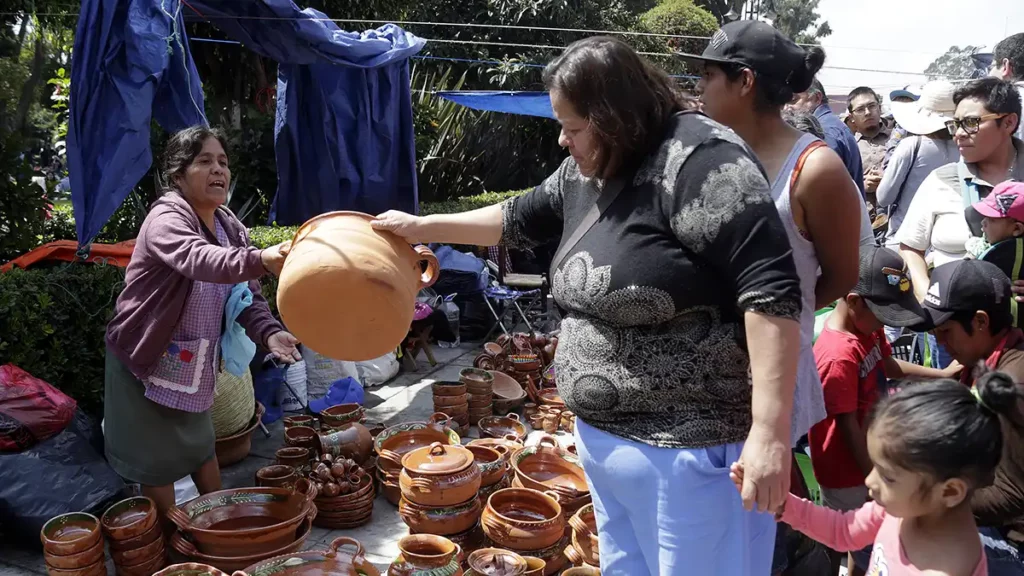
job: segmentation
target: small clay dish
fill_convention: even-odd
[[[116,541],[112,540],[108,543],[112,552],[116,550],[120,551],[137,549],[160,539],[162,535],[162,528],[159,522],[149,530],[138,536],[122,541]]]
[[[494,576],[520,576],[526,573],[529,566],[523,557],[511,551],[498,548],[482,548],[469,554],[467,561],[471,571],[475,574]]]
[[[158,515],[154,503],[149,497],[139,496],[126,499],[116,503],[106,510],[101,519],[101,525],[104,533],[108,539],[115,541],[121,541],[136,537],[146,532],[156,524]]]
[[[45,552],[55,555],[68,555],[80,553],[90,549],[102,538],[99,520],[93,515],[82,512],[74,512],[57,516],[45,523],[40,532],[40,538]]]
[[[432,392],[435,397],[442,396],[463,396],[467,391],[466,386],[463,382],[440,381],[432,383]]]
[[[329,407],[320,412],[320,419],[327,425],[331,427],[338,427],[357,422],[363,417],[363,409],[361,405],[356,403],[347,403]]]
[[[111,547],[110,554],[116,565],[121,566],[127,565],[128,566],[141,563],[153,557],[160,551],[164,550],[164,542],[163,538],[158,538],[149,543],[137,548],[125,550],[118,550]]]
[[[314,452],[319,446],[319,438],[316,430],[311,427],[305,426],[296,426],[285,430],[285,443],[289,446],[306,448]]]
[[[104,558],[104,550],[103,543],[100,539],[92,547],[82,552],[74,554],[61,556],[49,554],[44,552],[44,558],[47,565],[49,567],[65,570],[72,570],[77,569],[83,566],[88,566],[94,564]]]

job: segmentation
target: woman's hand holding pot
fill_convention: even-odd
[[[265,249],[261,251],[261,260],[264,267],[269,272],[276,276],[280,276],[286,258],[291,246],[290,240],[282,243]]]
[[[374,229],[386,231],[393,233],[403,238],[408,242],[412,244],[425,242],[426,240],[419,237],[422,233],[422,218],[414,215],[394,210],[390,210],[379,215],[370,223]]]

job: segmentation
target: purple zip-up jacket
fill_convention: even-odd
[[[140,379],[145,379],[154,371],[161,356],[171,341],[194,281],[230,284],[248,281],[254,300],[237,319],[251,339],[265,348],[269,337],[283,328],[273,316],[260,290],[258,279],[266,273],[258,249],[252,248],[244,225],[225,207],[219,207],[215,214],[228,236],[231,247],[221,247],[201,223],[197,214],[178,192],[168,192],[154,203],[140,230],[126,274],[126,285],[117,300],[114,317],[107,326],[106,341],[109,349]]]

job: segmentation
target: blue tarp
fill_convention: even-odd
[[[415,211],[417,199],[408,58],[421,50],[426,42],[391,24],[362,34],[342,31],[317,10],[300,10],[289,0],[258,0],[242,2],[164,0],[158,7],[153,0],[83,0],[74,46],[68,150],[73,202],[80,246],[91,241],[150,166],[149,129],[151,117],[169,131],[205,122],[201,86],[184,36],[182,10],[193,10],[251,49],[280,63],[275,145],[279,183],[272,216],[281,224],[299,223],[323,211],[343,209],[376,212],[391,208]]]
[[[545,92],[460,91],[443,91],[435,93],[439,96],[467,107],[478,110],[510,113],[555,119],[552,109],[549,94]]]

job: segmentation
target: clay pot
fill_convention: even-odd
[[[472,498],[467,502],[456,505],[444,507],[431,507],[414,504],[403,497],[399,503],[399,515],[409,528],[419,533],[425,533],[445,536],[466,531],[473,527],[480,519],[481,511],[481,504],[477,498]]]
[[[481,471],[474,463],[474,453],[460,446],[447,446],[435,441],[431,446],[415,450],[405,455],[402,460],[403,469],[399,477],[403,497],[416,504],[426,506],[439,507],[463,503],[476,496],[481,484]]]
[[[291,416],[288,416],[283,419],[284,427],[287,429],[296,426],[300,426],[315,427],[315,419],[309,415],[295,415]]]
[[[272,557],[290,553],[301,549],[312,531],[312,521],[308,519],[299,527],[297,534],[293,534],[292,540],[278,548],[262,550],[255,553],[243,556],[224,556],[204,554],[178,532],[173,533],[169,541],[170,547],[178,554],[186,558],[214,566],[222,570],[229,571],[241,570],[259,561]]]
[[[481,483],[481,487],[491,486],[501,481],[505,476],[507,469],[507,461],[501,452],[493,447],[489,447],[477,445],[475,446],[468,446],[465,448],[474,454],[474,463],[480,471]],[[508,449],[501,445],[500,449],[506,453]]]
[[[252,433],[259,424],[266,409],[258,400],[255,404],[254,414],[245,428],[231,436],[215,439],[215,453],[219,466],[223,468],[244,460],[249,455],[251,448]]]
[[[153,576],[229,576],[229,575],[209,565],[197,563],[182,563],[172,565],[154,574]],[[241,573],[237,573],[233,576],[246,576]]]
[[[514,452],[519,449],[523,448],[523,443],[517,439],[514,435],[509,435],[502,438],[486,438],[474,439],[467,444],[470,446],[478,445],[488,447],[503,446],[511,452]],[[510,454],[505,457],[508,459]]]
[[[319,438],[320,450],[322,454],[330,454],[336,457],[344,457],[353,459],[358,463],[364,462],[372,452],[374,440],[368,429],[360,423],[356,422],[345,425],[339,430],[326,434],[321,434]]]
[[[360,421],[364,414],[363,408],[360,404],[354,403],[347,403],[328,407],[320,412],[319,416],[324,424],[332,428],[340,428],[349,423],[356,423]]]
[[[289,466],[297,470],[304,470],[309,468],[311,456],[310,449],[301,447],[286,447],[277,450],[275,454],[277,465]]]
[[[197,549],[204,554],[227,557],[239,557],[253,555],[265,550],[276,550],[293,541],[300,524],[316,516],[316,507],[312,504],[317,491],[304,479],[297,483],[296,491],[280,488],[246,488],[213,492],[169,509],[165,515],[195,544]]]
[[[78,569],[85,566],[91,566],[104,558],[104,549],[102,539],[99,539],[91,548],[79,553],[67,555],[54,555],[44,551],[44,558],[46,566],[66,570],[71,570]]]
[[[515,550],[537,550],[549,547],[557,543],[564,536],[566,523],[556,493],[550,492],[546,493],[531,489],[507,488],[496,492],[490,496],[481,516],[481,524],[486,535],[498,545]]]
[[[379,572],[365,557],[365,549],[357,540],[346,537],[339,537],[332,541],[328,551],[314,550],[273,557],[245,568],[244,572],[250,576],[349,576],[353,574],[361,574],[365,576],[380,576]]]
[[[462,576],[463,572],[457,557],[460,551],[458,546],[449,540],[440,536],[424,534],[405,536],[398,543],[399,555],[391,564],[388,571],[388,576],[419,576],[426,573],[435,574],[444,574],[448,576]]]
[[[472,552],[467,559],[467,563],[473,573],[483,576],[521,576],[526,573],[528,565],[522,557],[512,551],[495,548],[485,548]]]
[[[279,465],[271,465],[259,469],[255,475],[255,485],[258,487],[270,487],[291,488],[299,476],[295,469],[291,466]]]
[[[546,414],[542,422],[542,427],[543,431],[549,434],[553,434],[558,431],[559,423],[559,419],[557,415],[551,414]]]
[[[117,541],[129,539],[143,534],[155,525],[158,517],[154,502],[147,497],[140,496],[122,500],[109,507],[100,519],[102,529],[106,537],[111,540]]]
[[[540,413],[535,413],[529,418],[531,425],[534,430],[543,430],[543,424],[545,415]]]
[[[574,429],[575,420],[575,416],[573,412],[569,411],[563,411],[560,416],[560,427],[566,431],[572,433]]]
[[[378,467],[386,472],[398,475],[402,468],[402,459],[404,455],[418,448],[429,446],[435,442],[439,442],[454,445],[462,444],[459,435],[449,430],[445,431],[438,423],[428,422],[413,422],[396,425],[386,429],[374,439],[374,449],[379,457]],[[448,418],[443,414],[435,414],[434,416]]]
[[[460,382],[442,381],[432,383],[432,391],[435,398],[443,396],[456,397],[463,397],[467,392],[465,383]]]
[[[436,411],[442,411],[441,408],[451,406],[459,406],[468,404],[469,398],[469,394],[451,395],[435,395],[433,397],[433,402]]]
[[[122,541],[116,541],[112,540],[108,542],[112,554],[116,551],[125,551],[138,549],[146,546],[158,540],[162,540],[163,530],[160,522],[157,522],[154,526],[144,533],[138,536]]]
[[[65,556],[85,552],[102,540],[100,522],[95,516],[82,512],[75,512],[56,516],[45,523],[40,532],[40,538],[45,552],[55,555]]]
[[[546,563],[543,559],[529,556],[522,556],[527,565],[527,569],[523,576],[541,576],[544,574]]]
[[[160,554],[165,552],[164,538],[156,538],[151,542],[140,547],[131,549],[119,550],[111,548],[110,554],[116,566],[129,566],[139,564]]]
[[[574,514],[568,521],[569,524],[576,533],[590,537],[596,537],[597,533],[596,518],[593,504],[588,504],[583,507]]]
[[[381,480],[381,490],[388,502],[395,506],[399,506],[401,499],[401,488],[397,482],[387,481]]]
[[[581,534],[573,529],[571,537],[571,548],[578,552],[582,562],[573,561],[574,564],[581,564],[600,565],[598,537],[585,534]]]
[[[555,574],[559,574],[564,568],[570,564],[565,555],[565,549],[572,546],[568,534],[567,534],[554,545],[545,549],[535,550],[517,550],[516,552],[524,556],[530,556],[542,559],[546,564],[544,571],[545,576],[551,576]]]
[[[305,222],[295,234],[281,274],[277,292],[278,307],[285,325],[307,346],[330,358],[357,361],[371,360],[394,350],[406,336],[413,317],[414,306],[418,292],[434,283],[439,275],[438,260],[426,246],[411,247],[405,240],[394,234],[373,229],[370,224],[374,217],[364,213],[341,211],[319,215]],[[426,263],[426,272],[420,267]]]
[[[546,388],[538,391],[538,396],[541,405],[556,407],[563,409],[565,405],[564,402],[558,393],[557,388]]]
[[[287,446],[307,448],[311,453],[319,450],[318,434],[316,430],[311,427],[305,426],[294,426],[285,430],[285,442]]]
[[[571,455],[560,447],[557,440],[550,436],[542,436],[536,445],[524,448],[512,454],[511,464],[517,478],[524,487],[542,491],[553,490],[561,495],[561,502],[589,495],[589,489],[583,469],[577,457]]]
[[[525,426],[521,423],[519,415],[515,413],[508,413],[505,417],[491,416],[483,418],[478,421],[478,426],[482,435],[486,437],[498,438],[502,438],[512,434],[520,441],[525,441],[527,434]]]
[[[527,419],[531,418],[534,414],[538,413],[539,408],[537,404],[533,402],[526,402],[524,405],[524,415]]]
[[[105,561],[101,560],[89,565],[71,569],[63,569],[47,566],[47,573],[51,576],[106,576],[106,566]]]

